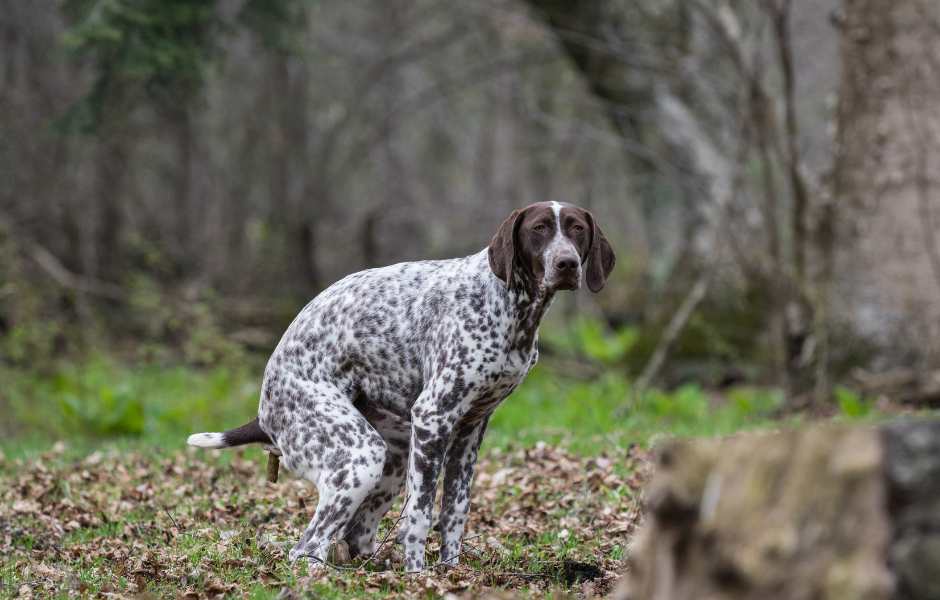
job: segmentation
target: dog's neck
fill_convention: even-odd
[[[510,350],[527,354],[532,351],[537,338],[539,326],[554,298],[555,290],[545,287],[517,269],[513,269],[511,286],[506,284],[494,274],[489,265],[486,248],[479,253],[468,257],[472,269],[483,273],[487,281],[486,289],[492,304],[502,309],[511,320],[509,335]]]
[[[532,290],[522,289],[509,290],[510,302],[512,309],[510,313],[514,316],[515,324],[512,345],[513,349],[522,352],[528,352],[532,350],[537,339],[539,325],[541,321],[554,299],[554,290],[548,290],[540,286]]]
[[[532,351],[537,338],[539,326],[554,298],[555,290],[545,287],[541,282],[537,282],[515,268],[511,274],[512,280],[509,286],[494,276],[496,288],[503,301],[505,308],[513,323],[510,335],[510,346],[512,350],[526,354]]]

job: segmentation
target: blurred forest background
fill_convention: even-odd
[[[560,376],[583,397],[604,397],[595,417],[605,424],[639,398],[694,421],[714,409],[713,393],[752,387],[735,405],[742,410],[867,412],[880,398],[915,407],[940,406],[940,8],[935,0],[483,0],[470,2],[439,0],[0,0],[0,408],[15,416],[0,428],[52,431],[71,422],[98,434],[136,434],[165,421],[185,429],[201,414],[211,427],[236,423],[228,398],[237,397],[249,416],[262,362],[301,305],[346,273],[405,260],[464,255],[481,249],[512,208],[553,198],[592,209],[618,253],[617,269],[602,295],[570,294],[558,302],[543,332],[544,366],[534,376],[531,403],[558,393]]]

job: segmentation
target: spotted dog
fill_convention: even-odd
[[[558,290],[577,290],[583,277],[592,292],[601,290],[616,261],[611,247],[590,211],[567,204],[544,202],[513,211],[484,250],[464,258],[403,263],[351,274],[320,293],[299,313],[278,344],[265,369],[258,418],[243,426],[223,433],[202,433],[189,436],[188,444],[206,448],[221,448],[250,443],[268,444],[289,470],[313,482],[320,493],[315,515],[288,558],[311,557],[311,570],[325,561],[332,541],[345,540],[353,557],[374,552],[378,523],[404,486],[407,499],[400,538],[404,545],[406,570],[422,571],[437,482],[443,473],[443,499],[440,514],[441,564],[458,564],[475,461],[491,413],[524,378],[537,359],[538,325]]]

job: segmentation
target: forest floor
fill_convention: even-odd
[[[403,574],[400,549],[391,534],[374,558],[330,570],[325,576],[310,578],[303,563],[289,564],[282,542],[294,543],[307,524],[315,505],[315,492],[307,483],[284,474],[276,485],[265,481],[261,450],[149,452],[114,448],[79,457],[61,442],[48,452],[26,458],[4,459],[0,466],[0,596],[41,598],[74,596],[229,597],[265,598],[432,597],[512,590],[539,597],[558,590],[579,597],[608,594],[621,573],[627,542],[640,520],[639,490],[650,473],[649,453],[635,446],[586,457],[541,444],[521,450],[492,449],[479,462],[461,566],[448,570],[431,569],[416,575]],[[382,524],[379,539],[384,540],[400,512],[396,505]],[[434,534],[429,544],[429,564],[435,560],[437,540]]]
[[[772,389],[744,387],[713,393],[691,384],[669,391],[651,390],[633,404],[628,381],[613,368],[594,378],[564,378],[549,364],[537,367],[524,383],[493,415],[479,462],[461,567],[406,576],[393,534],[374,557],[311,579],[303,564],[289,565],[284,544],[292,545],[309,522],[316,503],[316,490],[282,470],[281,482],[267,484],[262,450],[199,451],[183,446],[187,434],[238,426],[256,413],[259,365],[201,369],[153,364],[126,364],[99,357],[41,372],[0,370],[0,504],[0,597],[242,597],[253,598],[442,597],[497,592],[538,598],[559,592],[576,598],[608,594],[624,569],[628,543],[641,517],[641,487],[650,475],[651,449],[661,437],[722,435],[745,429],[800,424],[802,415],[779,419],[782,396]],[[872,418],[871,402],[844,393],[836,412],[842,418]],[[395,523],[401,507],[393,507],[382,525],[380,541]],[[436,559],[436,535],[429,542],[429,565]]]

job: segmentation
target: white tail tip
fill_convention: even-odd
[[[222,448],[227,447],[222,433],[198,433],[189,436],[187,440],[187,445],[204,448]]]

